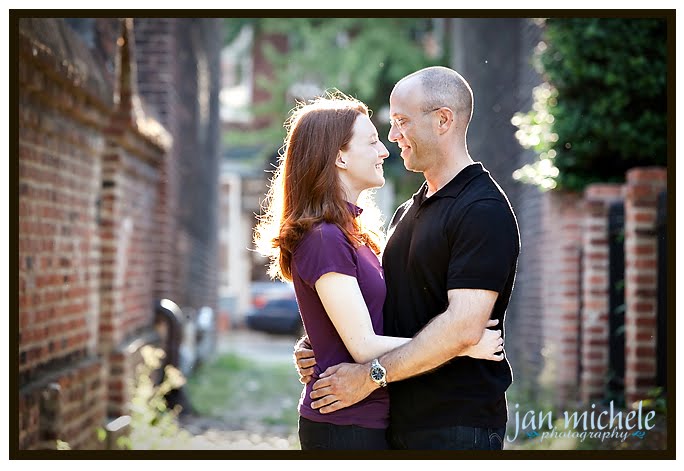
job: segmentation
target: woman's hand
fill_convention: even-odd
[[[498,324],[498,320],[494,319],[488,321],[482,336],[477,344],[469,347],[462,353],[462,356],[469,356],[473,358],[496,361],[501,361],[504,359],[503,344],[503,339],[501,335],[501,330],[490,330],[489,327],[492,327]]]
[[[293,357],[295,366],[298,374],[300,383],[307,384],[312,378],[316,362],[313,351],[307,336],[304,336],[295,344]]]

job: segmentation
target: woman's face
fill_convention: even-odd
[[[355,120],[352,137],[346,149],[340,151],[336,162],[342,182],[352,192],[359,192],[372,188],[382,187],[385,182],[383,168],[384,159],[389,156],[389,152],[379,138],[375,127],[367,115],[360,114]]]

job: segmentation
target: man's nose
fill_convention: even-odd
[[[392,142],[397,142],[401,135],[401,134],[398,130],[394,124],[391,124],[390,129],[388,135],[388,140]]]

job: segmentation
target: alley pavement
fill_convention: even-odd
[[[241,424],[239,430],[233,425],[219,419],[185,414],[180,416],[180,425],[194,436],[192,449],[201,450],[288,450],[299,449],[299,443],[296,435],[292,435],[291,428],[280,425],[263,424],[258,418]],[[233,329],[221,335],[216,345],[216,355],[231,353],[260,362],[285,362],[292,361],[293,346],[296,341],[295,337],[270,335],[245,329]]]

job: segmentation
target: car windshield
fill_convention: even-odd
[[[274,299],[276,300],[271,300],[266,303],[266,306],[270,308],[290,308],[297,306],[296,300],[292,299]]]

